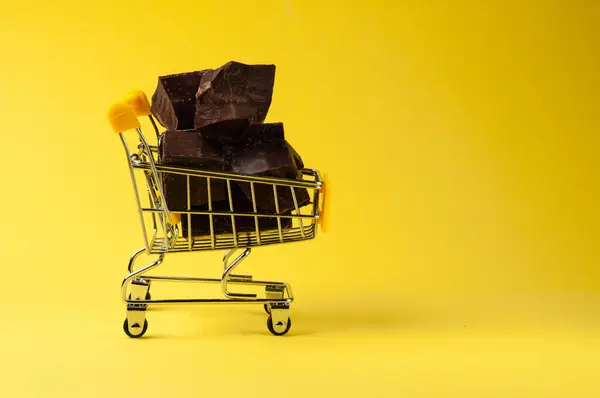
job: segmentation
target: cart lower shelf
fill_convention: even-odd
[[[133,254],[130,260],[128,269],[129,273],[123,281],[121,290],[122,296],[126,304],[126,318],[123,324],[123,329],[128,336],[134,338],[142,337],[148,329],[148,322],[146,318],[146,311],[150,305],[197,304],[209,303],[216,304],[259,304],[263,306],[268,315],[267,328],[273,335],[280,336],[285,334],[290,330],[291,324],[289,313],[293,297],[290,285],[283,282],[255,280],[251,275],[234,274],[233,270],[251,253],[251,247],[241,248],[242,252],[233,259],[236,249],[229,249],[223,259],[223,272],[221,278],[208,278],[181,276],[170,276],[148,275],[149,271],[157,267],[162,263],[166,253],[161,252],[155,261],[134,271],[134,262],[141,254],[147,252],[144,247]],[[162,299],[152,298],[150,288],[153,283],[162,283],[164,282],[199,283],[219,284],[221,288],[221,296],[214,298],[176,298]],[[244,285],[264,288],[264,295],[260,297],[256,294],[231,292],[229,285]]]

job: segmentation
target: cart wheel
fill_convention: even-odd
[[[129,337],[134,338],[138,338],[143,336],[147,330],[148,326],[148,323],[146,319],[144,320],[144,324],[142,328],[140,328],[138,324],[137,330],[138,328],[139,332],[140,333],[132,334],[129,329],[128,321],[126,318],[123,325],[123,328],[125,332]]]
[[[291,319],[288,317],[287,323],[285,329],[281,331],[275,331],[273,323],[272,318],[273,317],[269,316],[267,322],[267,327],[270,332],[274,335],[276,336],[280,336],[284,335],[290,330],[291,326]],[[282,326],[284,325],[279,325]]]
[[[270,304],[264,304],[263,309],[264,307],[264,311],[268,314],[272,313],[271,312],[269,305]]]

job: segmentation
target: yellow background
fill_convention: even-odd
[[[599,195],[599,3],[592,1],[299,1],[177,1],[33,2],[5,0],[0,15],[0,85],[2,193],[2,282],[0,288],[0,397],[195,397],[199,396],[522,397],[597,397],[600,346]],[[129,256],[142,242],[121,144],[105,121],[105,108],[133,87],[153,93],[159,75],[219,66],[228,61],[277,64],[275,94],[268,120],[285,122],[287,136],[309,166],[329,172],[334,192],[329,233],[313,241],[255,250],[243,268],[257,276],[291,281],[296,294],[292,330],[285,339],[269,336],[261,308],[250,306],[158,308],[149,312],[147,339],[131,340],[120,329],[125,313],[118,291]],[[217,275],[221,252],[168,257],[162,272]]]

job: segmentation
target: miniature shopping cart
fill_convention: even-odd
[[[323,225],[325,183],[319,171],[311,169],[301,169],[302,179],[298,180],[218,172],[186,167],[177,167],[159,163],[158,146],[150,146],[143,133],[137,117],[148,117],[159,139],[160,134],[152,115],[147,97],[140,91],[131,91],[124,100],[113,105],[108,112],[108,119],[114,131],[118,133],[125,149],[144,239],[145,246],[133,253],[129,262],[127,275],[122,282],[121,293],[126,305],[126,318],[123,325],[125,333],[131,338],[142,337],[148,329],[146,311],[149,305],[195,303],[217,303],[222,304],[245,303],[263,305],[268,315],[267,328],[273,335],[285,335],[291,327],[289,312],[293,297],[291,287],[288,283],[255,280],[249,275],[233,274],[235,268],[250,254],[253,247],[313,239],[317,232],[317,224]],[[148,275],[150,271],[161,265],[167,253],[192,252],[207,250],[226,250],[223,260],[222,278],[210,278]],[[217,298],[153,299],[150,294],[151,284],[166,281],[215,283],[220,285],[222,296]],[[171,173],[187,178],[187,211],[170,211],[166,203],[161,176]],[[190,211],[190,178],[202,178],[207,180],[208,198],[208,211]],[[252,191],[253,212],[234,212],[234,207],[231,185],[238,182],[249,183]],[[273,186],[276,213],[263,212],[257,209],[254,186],[258,184]],[[230,211],[213,211],[211,203],[211,181],[222,180],[227,188]],[[192,214],[208,216],[210,223],[210,234],[195,237],[191,230]],[[277,193],[281,189],[290,189],[295,206],[295,210],[288,214],[279,213]],[[216,233],[213,227],[214,217],[231,217],[232,233]],[[264,295],[230,292],[231,285],[249,285],[264,288]],[[256,229],[236,231],[237,217],[249,217],[254,219]],[[296,188],[306,189],[310,196],[310,204],[299,208],[295,193]],[[134,268],[135,261],[144,253],[159,256],[156,260],[140,268]],[[267,231],[261,230],[259,220],[263,217],[277,220],[277,228]],[[129,147],[124,134],[130,131],[137,133],[136,147]],[[292,218],[291,227],[282,228],[282,218]],[[189,228],[187,235],[183,234],[182,222],[186,217]]]

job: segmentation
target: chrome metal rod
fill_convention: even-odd
[[[258,213],[257,212],[257,206],[256,202],[255,191],[254,182],[250,182],[251,194],[253,209],[254,214]],[[255,230],[258,244],[260,245],[261,241],[261,236],[259,226],[258,216],[254,216],[255,224]]]
[[[212,210],[204,211],[199,210],[181,211],[178,210],[177,212],[183,214],[207,215],[212,214],[212,215],[233,216],[252,217],[275,218],[298,218],[313,219],[317,217],[310,215],[305,215],[283,214],[269,213],[263,212],[259,214],[250,213],[246,212],[216,211],[210,211]],[[145,212],[163,212],[163,209],[149,208],[145,207],[141,209]]]
[[[236,279],[237,280],[251,280],[253,279],[252,275],[242,274],[230,274],[230,280]]]
[[[150,163],[150,168],[152,173],[159,192],[161,198],[163,199],[166,197],[164,193],[163,185],[158,173],[157,166],[154,160],[154,157],[151,151],[143,133],[140,127],[136,129],[140,140],[146,149]],[[174,233],[170,228],[170,213],[167,207],[163,205],[164,219],[162,219],[162,225],[165,235]],[[166,241],[165,244],[166,247]]]
[[[277,185],[272,185],[273,191],[274,200],[276,213],[279,215],[280,213],[279,203],[278,198]],[[278,216],[277,220],[278,230],[280,242],[283,242],[283,236],[281,222],[281,220]]]
[[[223,259],[223,273],[221,281],[221,289],[224,296],[230,298],[256,298],[256,294],[234,293],[228,291],[228,281],[230,273],[250,254],[252,248],[247,248],[229,264],[227,264],[228,261],[236,249],[232,249],[227,252]]]
[[[153,239],[151,240],[154,240],[156,236],[158,231],[157,228],[156,215],[153,211],[151,214],[152,216],[153,234]],[[150,203],[153,200],[152,197],[153,196],[149,193],[148,195]]]
[[[276,184],[282,186],[291,186],[301,188],[318,189],[320,186],[320,182],[316,182],[303,180],[293,180],[281,177],[271,177],[251,175],[244,175],[221,171],[213,171],[189,167],[167,165],[161,164],[155,164],[157,171],[163,173],[167,173],[189,175],[196,177],[209,177],[223,179],[229,179],[233,181],[262,183],[271,184]],[[134,167],[141,169],[152,170],[151,164],[140,160],[134,163]]]
[[[284,285],[285,287],[285,291],[287,294],[288,298],[292,301],[293,301],[293,294],[292,289],[290,284],[285,283]]]
[[[131,155],[126,141],[123,133],[119,134],[123,145],[128,159],[128,164],[134,190],[135,197],[138,209],[139,217],[143,233],[144,241],[148,250],[152,249],[149,244],[145,226],[144,218],[142,209],[141,204],[140,196],[138,190],[134,169],[131,162]]]
[[[295,188],[291,187],[290,188],[294,204],[294,207],[297,215],[300,215],[300,212],[296,196],[295,192]],[[305,238],[305,235],[303,227],[303,223],[301,218],[298,218],[299,223],[300,225],[300,229],[302,237],[303,238]]]
[[[124,300],[127,300],[127,288],[130,282],[137,277],[149,271],[157,266],[161,264],[164,258],[164,253],[160,253],[158,259],[150,264],[143,267],[136,271],[130,273],[123,281],[121,287],[121,293]]]
[[[247,298],[204,298],[200,299],[194,298],[192,299],[163,299],[141,300],[131,300],[127,299],[124,301],[128,303],[139,304],[157,305],[176,304],[201,304],[208,303],[231,304],[257,304],[261,303],[265,304],[270,303],[284,303],[291,304],[294,300],[290,298],[285,299]]]
[[[188,221],[188,250],[192,251],[193,241],[193,236],[192,219],[192,215],[188,213],[187,215]],[[186,177],[187,206],[187,210],[191,210],[191,198],[190,181],[190,177],[188,174]]]
[[[142,278],[145,280],[149,280],[169,282],[185,282],[208,283],[221,283],[223,279],[217,278],[205,278],[195,277],[173,276],[162,276],[146,275]],[[251,286],[252,285],[271,285],[282,286],[287,287],[288,286],[285,282],[270,281],[254,280],[250,280],[242,278],[229,277],[228,283],[235,284]]]
[[[234,213],[233,201],[231,189],[231,182],[230,180],[226,180],[229,203],[231,213]],[[231,217],[232,227],[232,231],[234,242],[234,246],[237,247],[238,245],[237,233],[236,226],[235,217],[233,214]]]
[[[141,248],[139,249],[133,253],[130,259],[128,266],[128,272],[133,272],[133,266],[137,257],[143,253],[148,249],[145,248]]]
[[[157,140],[159,140],[160,136],[160,134],[157,126],[152,115],[148,115],[152,125],[156,134]]]
[[[146,178],[148,195],[149,195],[149,202],[154,205],[156,209],[161,209],[159,213],[157,214],[162,226],[163,221],[162,219],[163,215],[161,207],[162,207],[159,199],[156,194],[156,187],[152,179],[151,175],[149,171],[143,171]],[[157,216],[156,212],[152,212],[153,230],[153,236],[152,241],[154,241],[158,231],[157,227],[156,216]]]
[[[138,145],[138,152],[137,154],[144,159],[148,155],[144,146],[143,143],[140,142]],[[158,151],[158,146],[150,145],[148,145],[149,149],[154,153],[157,153]]]
[[[215,250],[215,242],[214,225],[212,211],[212,202],[211,183],[211,179],[210,177],[206,177],[207,183],[208,202],[208,206],[209,212],[212,214],[209,214],[210,233],[211,241],[211,248]],[[188,234],[192,234],[191,228]]]

